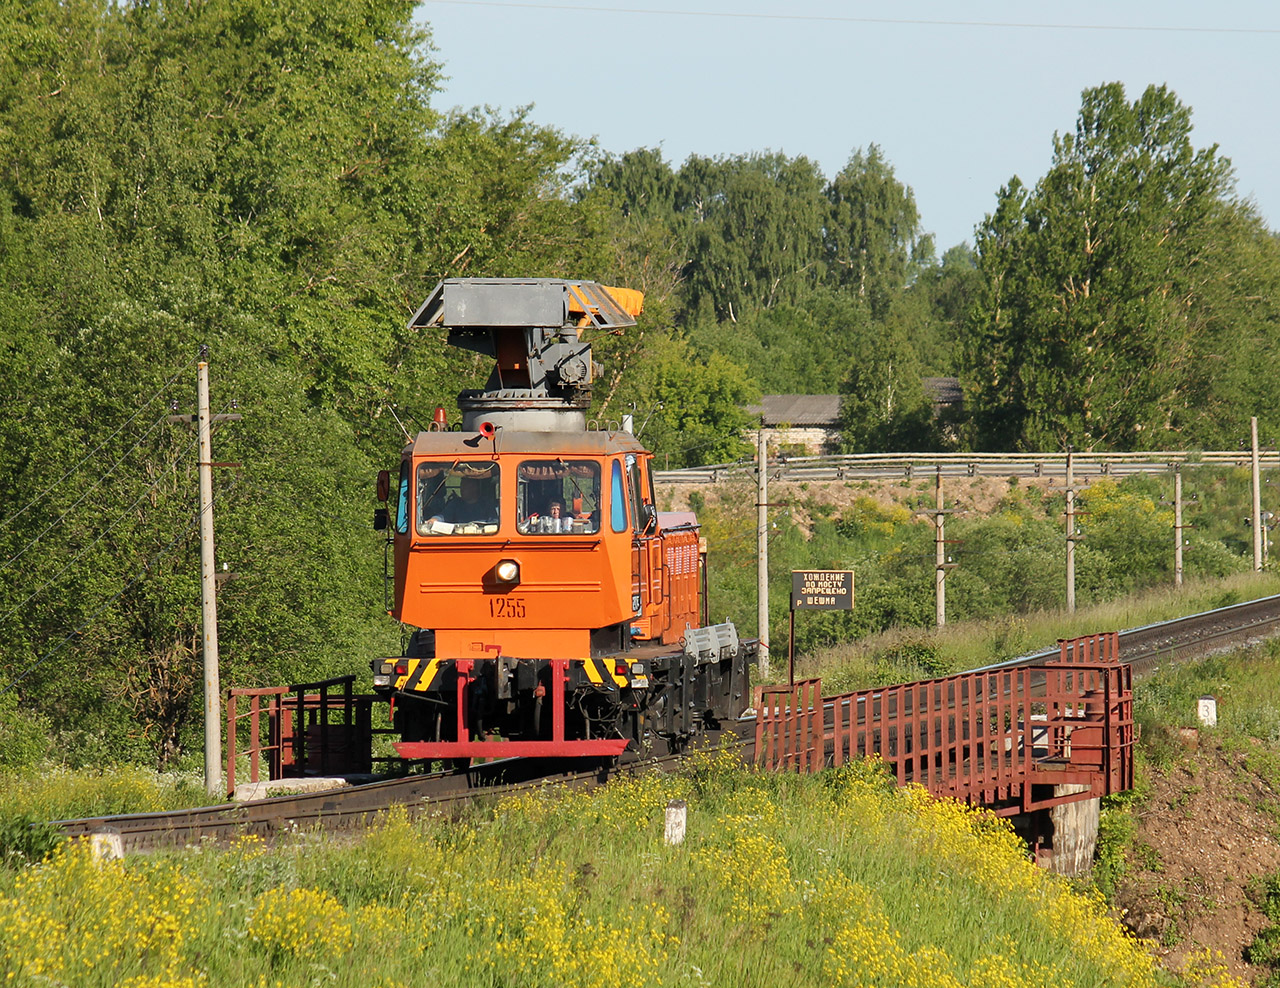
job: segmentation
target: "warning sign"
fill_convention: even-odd
[[[793,571],[792,609],[853,609],[854,593],[854,575],[852,571]]]

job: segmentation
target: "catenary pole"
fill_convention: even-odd
[[[765,432],[762,426],[758,431],[758,495],[757,499],[758,515],[757,519],[758,557],[758,632],[759,639],[758,671],[762,681],[769,676],[769,598],[768,575],[768,516],[767,441]]]
[[[212,498],[211,420],[209,402],[209,384],[208,347],[202,347],[198,370],[198,421],[201,566],[205,739],[205,782],[208,795],[222,798],[221,706],[216,603],[216,584]]]
[[[1076,540],[1075,525],[1073,461],[1073,451],[1068,449],[1065,468],[1066,506],[1066,599],[1068,613],[1074,613],[1076,608],[1075,579],[1075,546]]]
[[[944,627],[946,622],[946,602],[945,579],[946,575],[945,538],[945,513],[941,466],[936,469],[936,496],[935,519],[936,530],[935,547],[936,562],[935,573],[936,601],[936,625],[940,628]]]
[[[1174,519],[1175,539],[1175,587],[1181,587],[1183,583],[1183,542],[1182,497],[1182,482],[1181,465],[1177,464],[1174,469],[1174,507],[1175,515]]]
[[[1261,511],[1259,447],[1257,417],[1251,417],[1251,468],[1252,490],[1252,512],[1251,523],[1253,538],[1253,567],[1256,572],[1263,569],[1263,533]]]

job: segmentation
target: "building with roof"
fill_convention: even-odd
[[[761,396],[761,401],[744,409],[760,421],[770,446],[782,452],[797,455],[819,455],[835,451],[841,437],[839,424],[841,395],[815,395],[786,394]],[[927,377],[921,383],[925,394],[932,406],[935,417],[946,430],[962,408],[963,394],[960,382],[955,377]]]
[[[840,395],[793,395],[763,395],[759,403],[745,407],[747,412],[760,420],[770,446],[799,455],[818,455],[832,451],[839,439]]]

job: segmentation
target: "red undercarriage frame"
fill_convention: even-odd
[[[565,687],[568,677],[568,659],[551,660],[551,697],[552,735],[549,740],[526,741],[472,740],[467,724],[467,688],[472,681],[473,660],[458,660],[455,665],[458,673],[457,692],[457,741],[437,742],[400,742],[393,746],[402,759],[429,759],[533,757],[596,757],[620,755],[628,742],[624,739],[565,740]]]

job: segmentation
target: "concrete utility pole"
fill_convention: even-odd
[[[1176,464],[1174,468],[1174,508],[1175,514],[1174,523],[1175,545],[1175,569],[1174,574],[1176,587],[1181,587],[1183,583],[1183,541],[1182,498],[1182,485],[1181,464]]]
[[[1076,608],[1075,593],[1075,568],[1074,555],[1076,538],[1075,527],[1073,460],[1073,451],[1069,448],[1067,454],[1065,471],[1066,503],[1066,600],[1068,613],[1074,613]]]
[[[768,576],[768,515],[767,444],[765,431],[762,426],[758,431],[758,532],[758,633],[759,637],[758,672],[762,680],[769,676],[769,599]]]
[[[220,685],[216,604],[216,581],[212,503],[212,478],[211,423],[209,399],[208,348],[202,346],[198,372],[198,417],[201,566],[205,733],[205,779],[207,795],[223,797]]]
[[[940,628],[945,625],[945,521],[941,471],[939,466],[936,475],[936,499],[935,516],[936,534],[935,543],[936,567],[935,578],[936,600],[936,625]]]
[[[936,467],[935,524],[936,528],[935,545],[935,557],[936,625],[940,628],[946,625],[946,602],[945,579],[947,571],[953,566],[947,562],[945,550],[946,541],[945,534],[945,511],[941,467]]]
[[[1251,417],[1251,460],[1252,482],[1252,512],[1251,525],[1253,537],[1253,567],[1256,572],[1263,569],[1263,533],[1261,513],[1259,447],[1257,418]]]

